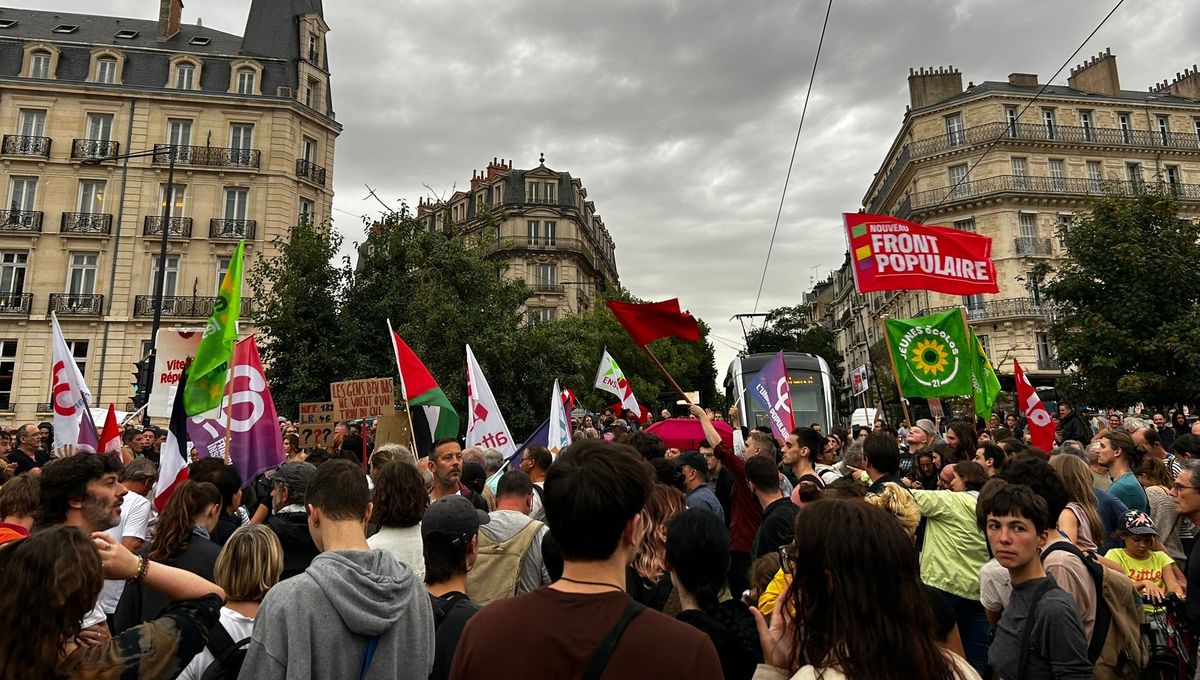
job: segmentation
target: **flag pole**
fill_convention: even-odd
[[[965,337],[970,345],[970,354],[972,357],[972,365],[977,368],[978,364],[978,351],[977,342],[971,329],[968,322],[965,306],[959,306],[964,332],[963,337]],[[979,418],[977,407],[977,393],[976,386],[982,387],[981,377],[977,375],[978,371],[973,369],[972,392],[971,391],[972,406],[972,413],[975,418]]]
[[[913,422],[909,414],[906,401],[904,396],[894,353],[886,327],[886,319],[880,319],[883,336],[888,348],[888,354],[893,372],[894,380],[905,420],[912,424]]]
[[[687,403],[690,407],[694,405],[690,399],[682,389],[664,366],[650,349],[648,345],[641,347],[650,358],[670,384],[680,395]]]
[[[394,331],[391,326],[389,317],[387,321],[389,336],[389,343],[391,343],[393,348],[393,353],[397,363],[397,371],[399,378],[402,396],[408,421],[408,427],[410,438],[411,451],[415,457],[419,452],[415,440],[415,426],[413,420],[405,383],[403,373],[400,367],[395,340]]]
[[[232,464],[230,451],[231,439],[232,399],[233,365],[233,354],[231,354],[230,363],[227,372],[227,379],[223,399],[226,403],[225,431],[224,444],[224,462],[228,465]]]

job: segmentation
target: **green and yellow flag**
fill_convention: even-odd
[[[897,383],[905,397],[935,397],[968,395],[972,393],[972,380],[978,368],[977,341],[965,325],[961,311],[954,309],[946,312],[910,319],[889,319],[885,320],[886,338],[896,370]]]
[[[972,373],[972,386],[976,415],[986,421],[992,413],[992,409],[1001,390],[1000,384],[990,360],[977,336],[971,330],[971,341],[975,349],[975,356],[974,369]]]
[[[241,293],[243,274],[244,239],[238,244],[222,281],[212,315],[209,319],[189,372],[184,394],[184,405],[187,416],[195,416],[219,407],[222,400],[237,334],[237,326],[241,305]]]

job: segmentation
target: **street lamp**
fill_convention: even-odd
[[[161,154],[167,154],[168,164],[167,190],[164,194],[164,203],[162,214],[161,236],[158,268],[155,282],[151,348],[146,357],[151,367],[155,365],[157,350],[157,337],[161,322],[169,231],[169,227],[174,199],[174,176],[177,145],[156,145],[150,150],[107,156],[89,157],[81,162],[86,165],[98,165],[104,162],[143,157],[157,157]],[[140,391],[145,397],[146,408],[143,414],[143,425],[150,426],[150,418],[148,405],[153,386],[152,370],[148,374],[150,378]]]

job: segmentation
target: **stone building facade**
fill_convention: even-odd
[[[1035,74],[1012,73],[1007,80],[962,85],[962,74],[953,67],[909,70],[910,103],[900,129],[863,199],[864,211],[990,235],[1000,288],[998,294],[958,297],[916,290],[855,295],[848,259],[811,296],[828,300],[818,320],[837,330],[848,370],[866,361],[866,350],[881,339],[879,317],[909,317],[962,305],[1001,376],[1012,376],[1012,359],[1018,360],[1035,385],[1050,385],[1062,370],[1046,332],[1052,309],[1044,301],[1034,269],[1041,262],[1054,269],[1065,255],[1058,235],[1086,210],[1088,198],[1103,194],[1132,195],[1147,191],[1166,191],[1178,196],[1182,215],[1200,219],[1200,73],[1194,67],[1140,92],[1121,89],[1115,55],[1108,50],[1072,69],[1066,85],[1044,85]]]
[[[544,156],[538,167],[528,170],[514,169],[510,160],[494,159],[485,170],[473,172],[469,191],[456,191],[448,200],[419,202],[417,216],[425,222],[427,228],[482,238],[496,256],[507,260],[506,278],[525,281],[535,292],[526,304],[526,317],[531,324],[589,310],[596,304],[596,293],[619,285],[613,241],[579,177],[545,167]]]
[[[170,241],[164,276],[163,327],[198,327],[210,315],[220,279],[239,238],[247,241],[247,260],[272,252],[272,241],[303,217],[326,222],[331,212],[334,145],[341,128],[333,116],[325,41],[327,30],[320,0],[251,0],[244,37],[182,23],[182,1],[159,0],[159,21],[12,9],[0,9],[0,187],[7,199],[0,209],[0,415],[13,423],[48,417],[50,396],[50,311],[55,311],[98,405],[114,402],[123,410],[131,399],[133,363],[149,351],[161,233],[167,229]],[[158,149],[154,156],[96,162],[99,158]],[[170,154],[175,158],[175,191],[167,191]],[[171,219],[164,224],[163,207],[171,199]]]

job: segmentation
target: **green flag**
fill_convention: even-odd
[[[976,370],[977,357],[960,310],[954,310],[911,319],[889,319],[885,321],[886,337],[896,370],[898,384],[905,397],[935,397],[968,395],[972,393],[972,378]]]
[[[975,355],[976,359],[972,376],[972,385],[976,415],[986,421],[992,413],[992,409],[1001,390],[999,382],[990,360],[977,336],[971,330],[971,341],[976,350]]]
[[[221,404],[234,347],[237,337],[237,323],[241,306],[241,294],[243,271],[244,239],[236,247],[228,269],[221,283],[213,313],[207,323],[189,373],[184,395],[184,406],[188,416],[194,416],[218,408]]]

